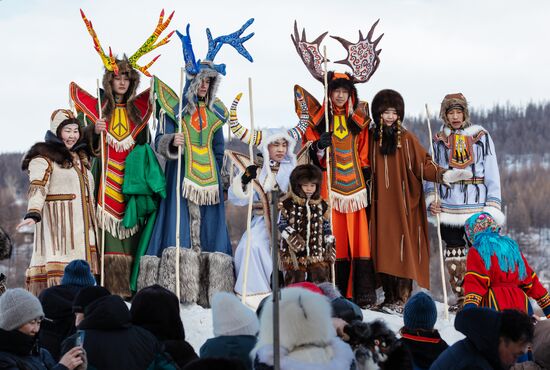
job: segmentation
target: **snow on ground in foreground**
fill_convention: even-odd
[[[183,323],[185,329],[186,339],[193,347],[197,353],[204,342],[213,336],[212,325],[212,318],[211,309],[205,309],[195,304],[190,305],[181,305],[181,309],[180,313]],[[438,319],[435,328],[439,330],[442,337],[449,345],[465,337],[454,329],[454,314],[450,315],[449,321],[446,321],[443,314],[444,310],[442,303],[436,302],[438,313]],[[403,325],[403,320],[401,316],[366,310],[362,310],[366,323],[378,319],[383,319],[393,332],[398,332]]]

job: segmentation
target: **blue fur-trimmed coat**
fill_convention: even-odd
[[[166,158],[165,174],[167,187],[166,198],[161,201],[150,243],[146,254],[161,257],[163,249],[175,245],[176,195],[176,187],[182,184],[176,184],[177,176],[177,148],[172,145],[175,129],[175,122],[166,114],[163,130],[160,130],[161,121],[155,139],[155,150]],[[211,146],[216,160],[216,169],[219,181],[218,187],[221,201],[217,204],[199,206],[200,212],[200,243],[202,251],[209,252],[221,252],[232,256],[232,249],[226,224],[225,209],[223,198],[223,188],[220,173],[223,163],[225,145],[222,128],[220,128],[213,135]],[[190,225],[191,221],[187,199],[181,198],[180,225],[181,246],[189,249],[192,245],[190,233]],[[228,117],[227,111],[220,101],[216,101],[211,111],[220,119],[225,122]],[[185,178],[185,162],[181,160],[181,180]],[[189,114],[185,114],[184,119],[189,119]]]
[[[469,216],[482,211],[490,213],[498,224],[504,224],[504,215],[501,210],[501,191],[500,178],[495,147],[490,135],[481,125],[472,125],[465,128],[452,131],[447,126],[433,137],[434,153],[434,161],[443,168],[451,168],[449,163],[452,156],[451,149],[452,133],[463,135],[472,140],[472,150],[473,162],[465,168],[471,170],[475,179],[453,184],[449,187],[438,185],[442,211],[440,215],[442,224],[462,227]],[[434,182],[425,182],[426,205],[429,206],[435,199]]]

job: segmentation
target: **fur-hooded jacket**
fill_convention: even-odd
[[[280,312],[280,317],[285,319],[280,321],[280,366],[281,370],[344,370],[355,369],[353,352],[349,346],[337,337],[331,319],[331,307],[326,297],[301,288],[286,288],[281,291]],[[254,369],[259,370],[273,369],[273,306],[270,300],[265,305],[261,316],[260,329],[257,347],[251,352],[255,359]]]
[[[77,154],[84,165],[89,169],[90,167],[89,157],[92,155],[89,147],[85,141],[79,140],[70,150],[66,147],[62,140],[49,130],[45,134],[45,141],[34,144],[24,156],[22,162],[22,170],[27,171],[31,160],[39,156],[44,157],[53,162],[66,169],[74,166],[73,161],[73,153]]]

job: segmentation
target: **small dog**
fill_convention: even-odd
[[[402,343],[383,321],[377,320],[370,323],[355,321],[345,327],[344,331],[350,338],[348,342],[354,351],[357,366],[357,370],[413,370],[412,359],[409,353]]]

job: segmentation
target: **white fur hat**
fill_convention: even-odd
[[[259,324],[255,313],[250,309],[241,303],[241,301],[233,294],[225,292],[220,292],[213,295],[212,306],[213,330],[214,336],[225,336],[248,335],[257,335],[259,328]]]
[[[68,119],[74,119],[75,117],[72,111],[65,109],[58,109],[53,112],[51,116],[50,127],[50,131],[55,135],[60,124],[64,121]]]
[[[280,312],[280,345],[288,350],[304,344],[318,343],[329,343],[336,334],[331,319],[331,307],[327,298],[317,293],[312,292],[302,288],[286,288],[281,291]],[[258,343],[256,349],[273,342],[273,305],[271,300],[268,300],[262,312],[260,323],[260,331]]]

